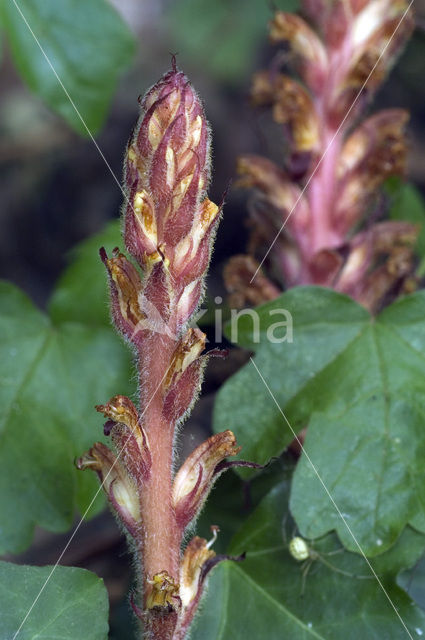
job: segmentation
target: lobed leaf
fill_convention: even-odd
[[[236,535],[229,551],[236,554],[246,551],[246,559],[241,563],[224,562],[212,573],[207,594],[202,604],[202,615],[195,620],[191,636],[192,640],[211,638],[218,640],[256,640],[263,637],[322,640],[355,640],[359,638],[403,640],[407,635],[404,624],[413,638],[425,632],[425,614],[396,583],[397,573],[404,567],[413,565],[424,549],[425,537],[411,529],[407,529],[394,548],[374,561],[374,567],[391,602],[375,579],[366,578],[372,574],[361,556],[341,550],[336,536],[332,535],[314,543],[314,550],[321,555],[312,564],[304,580],[301,565],[288,553],[288,541],[282,536],[287,514],[288,483],[281,483],[270,492]],[[354,574],[349,576],[338,573],[336,568]],[[325,555],[337,551],[334,556]],[[327,565],[320,558],[332,565]]]
[[[114,247],[122,245],[122,241],[120,233],[120,220],[113,220],[99,233],[83,241],[70,254],[71,263],[58,280],[49,303],[49,313],[54,323],[75,321],[94,326],[99,325],[110,326],[110,313],[109,309],[107,279],[104,265],[99,258],[99,248],[103,246],[110,254]]]
[[[425,433],[424,422],[425,400],[425,292],[418,292],[395,303],[376,318],[371,318],[365,310],[352,300],[333,291],[312,287],[292,289],[273,302],[258,308],[262,339],[258,345],[251,342],[251,347],[256,349],[255,364],[265,381],[250,362],[223,386],[219,393],[215,413],[215,429],[220,432],[224,424],[234,432],[243,448],[243,457],[262,463],[281,452],[294,438],[284,415],[295,432],[308,425],[305,450],[357,540],[367,555],[381,553],[393,545],[408,522],[425,532]],[[334,529],[348,549],[357,551],[358,547],[318,478],[304,452],[295,471],[290,506],[302,536],[317,538]],[[272,344],[266,337],[267,328],[277,319],[268,312],[279,308],[288,310],[293,316],[293,343]],[[241,321],[241,343],[248,345],[248,317]],[[275,403],[265,383],[276,399]]]
[[[18,640],[51,640],[55,639],[66,640],[74,640],[79,637],[88,640],[106,640],[108,633],[108,602],[107,593],[102,580],[90,572],[82,569],[58,566],[52,571],[53,567],[42,567],[22,566],[0,561],[0,639],[5,640],[13,640],[19,629]],[[21,625],[45,583],[45,587],[20,630]]]
[[[52,531],[64,531],[71,526],[76,507],[84,514],[99,489],[94,474],[83,474],[75,469],[73,463],[75,456],[80,455],[101,436],[101,422],[93,406],[116,393],[129,392],[130,355],[110,327],[92,327],[76,322],[64,322],[53,325],[48,317],[36,309],[25,295],[10,283],[0,283],[0,296],[2,312],[0,319],[0,397],[2,408],[0,423],[0,509],[1,513],[0,538],[0,552],[19,552],[30,543],[35,523]],[[101,497],[89,510],[92,516],[104,503]]]

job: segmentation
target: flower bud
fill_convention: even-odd
[[[142,283],[138,272],[125,256],[116,249],[114,250],[112,259],[108,257],[104,249],[101,249],[101,257],[108,271],[111,291],[111,306],[113,318],[117,327],[122,333],[126,337],[131,340],[136,332],[140,329],[141,323],[146,317],[141,307],[139,297],[142,290]]]
[[[357,99],[359,90],[364,90],[370,93],[375,91],[382,83],[413,29],[413,19],[410,11],[405,15],[408,4],[403,0],[371,0],[363,5],[350,22],[347,38],[347,45],[350,49],[350,55],[346,56],[346,64],[338,70],[338,79],[331,103],[331,107],[337,119],[341,120]]]
[[[216,556],[215,552],[211,549],[209,543],[205,539],[195,536],[186,547],[180,569],[180,589],[179,593],[183,608],[188,608],[199,596],[205,574],[206,565]]]
[[[196,536],[190,541],[185,550],[180,567],[180,581],[179,596],[181,604],[181,608],[177,630],[179,632],[188,628],[197,609],[203,590],[204,583],[209,572],[219,563],[226,560],[231,560],[237,562],[244,560],[245,554],[236,557],[227,555],[218,555],[210,548],[217,538],[218,527],[212,525],[213,538],[209,541]]]
[[[131,196],[125,212],[126,226],[126,243],[129,251],[144,265],[147,253],[152,252],[154,243],[163,245],[166,256],[189,232],[196,212],[203,198],[210,176],[210,147],[208,126],[199,100],[184,74],[174,69],[162,78],[145,97],[142,106],[143,110],[127,152],[125,177],[127,188]]]
[[[189,413],[199,393],[203,376],[203,372],[208,356],[200,356],[205,347],[206,336],[198,329],[189,328],[175,349],[168,372],[163,384],[164,393],[163,408],[163,415],[173,423],[181,422]]]
[[[412,248],[407,246],[396,246],[390,252],[384,263],[374,269],[365,279],[362,286],[358,292],[358,301],[373,313],[377,313],[390,296],[394,298],[403,293],[412,293],[417,288],[417,281],[414,276],[415,262]]]
[[[368,90],[375,90],[388,72],[395,56],[397,55],[412,31],[413,21],[411,14],[405,14],[408,4],[403,0],[369,0],[357,14],[352,23],[351,30],[351,42],[354,55],[351,61],[351,65],[346,82],[350,86],[358,88],[368,79]]]
[[[313,102],[310,95],[300,83],[283,74],[272,74],[268,71],[255,74],[251,92],[252,100],[255,105],[264,106],[269,105],[273,107],[273,116],[275,121],[286,126],[293,151],[302,152],[310,152],[318,149],[319,137],[319,123]]]
[[[285,172],[268,159],[251,154],[247,154],[238,158],[237,171],[242,177],[238,182],[238,186],[254,188],[264,195],[268,204],[279,213],[275,221],[275,233],[279,230],[283,222],[287,219],[285,230],[298,240],[302,247],[306,242],[310,219],[310,213],[308,203],[302,195],[298,186],[290,181]]]
[[[353,297],[374,312],[387,291],[400,279],[411,275],[413,268],[412,251],[417,238],[418,229],[409,222],[393,221],[374,225],[371,229],[357,234],[349,243],[348,256],[335,284],[336,289]]]
[[[130,201],[126,216],[126,232],[127,246],[131,249],[131,253],[138,259],[140,263],[146,267],[150,266],[160,259],[160,254],[158,251],[158,239],[154,205],[153,201],[148,192],[144,189],[133,188],[130,197]]]
[[[404,175],[406,160],[406,153],[405,126],[409,115],[402,109],[391,109],[382,111],[363,122],[347,139],[342,149],[339,160],[337,170],[340,191],[335,214],[335,229],[344,236],[350,230],[364,213],[374,193],[386,178],[393,175]]]
[[[219,219],[220,208],[207,198],[199,205],[190,231],[179,243],[175,248],[172,266],[173,273],[180,279],[186,282],[189,282],[203,275],[208,265],[210,254],[211,240]]]
[[[206,335],[198,329],[189,328],[184,336],[180,341],[175,350],[164,382],[164,388],[167,390],[178,381],[186,370],[199,356],[205,348]]]
[[[88,452],[76,461],[76,465],[79,470],[91,469],[97,473],[102,484],[103,488],[119,518],[124,524],[131,535],[136,537],[141,518],[138,494],[134,483],[132,479],[128,474],[124,466],[107,446],[97,441]]]
[[[240,451],[233,433],[229,430],[212,436],[194,450],[181,467],[174,480],[172,494],[173,503],[177,521],[182,531],[189,523],[199,512],[208,494],[221,471],[219,465],[226,457],[235,455]]]
[[[353,133],[347,138],[341,151],[338,163],[338,178],[342,180],[347,172],[362,168],[367,170],[378,169],[382,176],[389,169],[387,164],[391,162],[391,167],[395,166],[400,172],[404,169],[406,149],[405,128],[409,118],[409,113],[402,109],[386,109],[370,117],[357,127]],[[391,158],[395,154],[397,158]]]

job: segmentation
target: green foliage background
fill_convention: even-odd
[[[303,639],[405,638],[407,628],[414,637],[425,631],[424,607],[425,577],[421,562],[425,546],[424,420],[425,404],[425,296],[423,290],[396,303],[374,319],[350,299],[323,288],[294,289],[258,311],[261,322],[261,343],[252,343],[248,319],[239,321],[239,346],[255,352],[254,359],[263,381],[251,361],[227,382],[218,395],[214,421],[216,430],[233,429],[243,447],[242,456],[263,463],[279,457],[263,474],[229,472],[220,481],[198,523],[198,532],[207,538],[212,522],[223,529],[215,549],[247,556],[243,564],[224,563],[215,570],[192,637],[255,640],[262,637]],[[3,410],[0,422],[0,553],[15,553],[30,546],[36,525],[53,532],[69,531],[77,514],[96,515],[105,505],[101,495],[91,504],[99,486],[93,476],[76,472],[72,461],[101,436],[101,420],[92,407],[117,393],[135,394],[130,352],[110,327],[104,270],[97,256],[99,245],[109,250],[120,243],[119,222],[113,221],[105,230],[79,245],[53,291],[43,313],[20,289],[3,281],[0,286],[0,398]],[[175,50],[216,87],[221,82],[225,92],[247,91],[250,71],[257,66],[272,11],[266,2],[183,0],[170,4],[159,32],[136,45],[135,35],[107,0],[5,0],[0,6],[1,39],[26,85],[81,136],[98,133],[106,119],[118,83],[139,53],[144,73],[155,58],[155,42],[165,33],[166,50]],[[0,562],[0,640],[10,640],[44,583],[50,579],[19,638],[83,638],[99,640],[107,637],[107,597],[101,580],[81,569],[21,566]],[[425,206],[418,190],[411,184],[393,180],[386,184],[390,218],[411,220],[422,226],[417,247],[419,276],[425,270]],[[270,344],[265,335],[274,319],[268,313],[283,306],[294,318],[294,343]],[[306,573],[288,551],[288,541],[297,531],[319,555]],[[281,454],[294,438],[286,418],[297,433],[308,424],[305,452],[295,469],[291,456]],[[354,541],[354,533],[404,623],[397,616]],[[349,532],[313,471],[310,457],[350,527]],[[24,16],[65,86],[61,85],[25,23]],[[281,9],[296,10],[297,0],[276,3]],[[144,82],[139,76],[130,89],[136,96]],[[413,83],[414,64],[405,77]],[[417,36],[413,46],[424,49]]]

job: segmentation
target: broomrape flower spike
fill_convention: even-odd
[[[182,640],[186,635],[200,600],[207,573],[217,562],[226,558],[215,554],[206,540],[195,536],[182,551],[184,532],[198,514],[217,476],[234,464],[250,465],[242,461],[227,462],[226,458],[239,452],[234,435],[229,431],[212,436],[192,453],[174,477],[174,446],[177,426],[187,417],[199,391],[208,354],[203,356],[206,335],[188,325],[202,301],[205,274],[221,209],[208,199],[206,191],[210,178],[210,133],[200,101],[184,74],[178,70],[173,57],[173,67],[148,92],[141,103],[142,112],[126,151],[124,177],[127,198],[123,208],[125,246],[129,257],[116,248],[109,257],[102,248],[100,254],[109,278],[112,319],[116,327],[134,350],[139,378],[139,408],[124,396],[118,395],[95,408],[107,418],[103,432],[111,438],[116,453],[100,442],[76,462],[79,469],[93,469],[98,473],[113,510],[129,536],[139,567],[139,605],[133,602],[133,609],[143,621],[145,637],[151,640]]]
[[[413,29],[413,19],[406,0],[303,0],[301,8],[305,18],[278,10],[270,24],[270,40],[275,45],[290,48],[285,60],[296,74],[296,79],[287,74],[288,69],[281,69],[282,56],[269,69],[255,74],[251,92],[252,102],[256,107],[270,108],[275,122],[282,127],[286,142],[285,166],[280,167],[268,159],[254,155],[244,155],[238,161],[239,185],[253,189],[251,208],[254,231],[249,249],[250,256],[235,256],[225,270],[225,280],[234,300],[241,306],[254,300],[257,305],[280,294],[260,271],[256,257],[262,260],[267,256],[266,268],[279,280],[280,288],[306,284],[329,286],[354,298],[375,312],[389,296],[412,287],[413,251],[417,229],[408,223],[392,222],[369,224],[367,229],[358,231],[370,211],[377,210],[376,195],[383,181],[390,176],[404,175],[406,159],[405,129],[409,115],[401,109],[386,109],[357,124],[367,103],[382,83]],[[257,278],[263,279],[261,288],[254,283]],[[386,241],[391,235],[392,243]]]

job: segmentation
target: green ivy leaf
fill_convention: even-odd
[[[291,528],[287,518],[288,483],[281,483],[270,492],[234,538],[229,552],[236,554],[246,551],[246,559],[240,563],[225,562],[212,573],[207,594],[202,604],[202,614],[195,621],[191,638],[195,640],[214,639],[256,640],[260,638],[290,638],[294,640],[339,640],[343,638],[354,640],[358,638],[404,640],[407,632],[375,578],[363,578],[372,574],[361,556],[342,550],[335,534],[309,544],[320,556],[311,563],[308,573],[304,573],[301,564],[288,553],[288,542],[282,532]],[[422,552],[425,544],[425,536],[407,528],[394,548],[374,561],[373,565],[387,593],[409,631],[415,637],[425,632],[425,615],[396,583],[396,575],[402,568],[413,565]],[[336,570],[348,572],[351,576],[343,575]]]
[[[225,553],[233,536],[238,530],[249,515],[271,488],[284,479],[288,479],[293,472],[294,462],[291,456],[284,455],[281,459],[275,461],[259,474],[247,481],[242,480],[239,475],[230,470],[223,474],[217,481],[196,524],[196,531],[199,536],[207,539],[211,538],[211,524],[219,525],[220,531],[218,538],[214,545],[215,553]]]
[[[56,323],[73,321],[95,326],[99,325],[110,326],[110,316],[108,302],[107,280],[105,268],[99,257],[99,250],[103,245],[109,254],[115,246],[122,246],[122,240],[120,234],[120,220],[114,220],[107,225],[103,231],[85,240],[70,253],[71,263],[61,276],[56,286],[49,303],[49,311],[52,321]]]
[[[393,544],[407,523],[425,531],[425,431],[423,427],[425,406],[425,292],[419,292],[392,305],[377,318],[372,319],[364,309],[348,298],[330,290],[307,287],[290,290],[278,299],[257,309],[261,324],[261,342],[250,346],[256,348],[255,365],[249,363],[223,386],[218,396],[215,412],[215,430],[232,429],[243,448],[243,456],[261,463],[278,454],[293,440],[293,434],[278,408],[283,411],[295,432],[308,425],[305,449],[361,546],[368,555],[381,553]],[[302,535],[314,539],[335,528],[346,547],[354,551],[358,549],[304,453],[296,468],[291,499],[291,509]],[[293,343],[272,344],[266,337],[266,330],[278,320],[269,311],[286,308],[293,316]],[[241,343],[248,345],[249,317],[241,318]],[[264,383],[268,385],[279,406],[274,401]]]
[[[61,0],[19,0],[18,4],[21,14],[12,0],[3,3],[2,14],[4,26],[14,61],[21,75],[32,91],[42,98],[52,109],[60,114],[78,132],[86,136],[88,132],[75,110],[59,81],[33,37],[32,31],[91,133],[95,134],[102,125],[119,76],[131,61],[135,48],[134,38],[114,8],[105,0]]]
[[[411,569],[409,569],[401,573],[398,577],[398,584],[409,593],[409,596],[425,611],[425,556],[422,556]]]
[[[94,404],[108,400],[111,395],[129,392],[130,368],[130,354],[110,327],[92,327],[76,322],[63,322],[53,325],[48,316],[38,311],[24,294],[11,284],[0,282],[0,294],[2,313],[0,317],[0,398],[2,409],[0,424],[0,510],[1,514],[0,539],[0,552],[16,552],[25,548],[31,541],[33,528],[36,523],[52,531],[65,531],[71,526],[75,508],[84,513],[98,489],[98,483],[93,474],[79,472],[73,466],[74,457],[81,454],[101,437],[101,419],[94,409]],[[101,498],[91,509],[91,515],[104,504]]]
[[[102,580],[90,572],[82,569],[58,566],[50,576],[53,567],[42,567],[22,566],[0,561],[0,639],[5,640],[12,640],[47,579],[47,584],[18,634],[19,640],[74,640],[79,637],[88,640],[106,640],[108,632],[108,602],[107,593]]]
[[[369,314],[349,299],[330,290],[313,287],[305,287],[290,290],[279,298],[255,309],[258,319],[258,342],[254,341],[255,328],[251,315],[241,314],[234,324],[235,332],[228,327],[226,331],[233,341],[248,349],[256,351],[255,362],[277,400],[285,411],[289,402],[303,389],[309,386],[316,376],[344,350],[369,322]],[[240,457],[264,464],[272,457],[280,454],[293,439],[293,434],[285,424],[279,411],[253,365],[249,363],[225,383],[218,394],[214,415],[214,429],[218,432],[228,428],[234,432],[243,448]],[[283,321],[285,315],[274,312],[281,309],[290,313],[293,321],[293,342],[271,343],[266,333],[274,323]],[[305,411],[298,417],[301,408],[298,404],[296,415],[291,414],[292,421],[297,417],[299,423],[291,425],[296,431],[303,427],[308,416]],[[287,333],[284,329],[277,337],[283,339]]]

